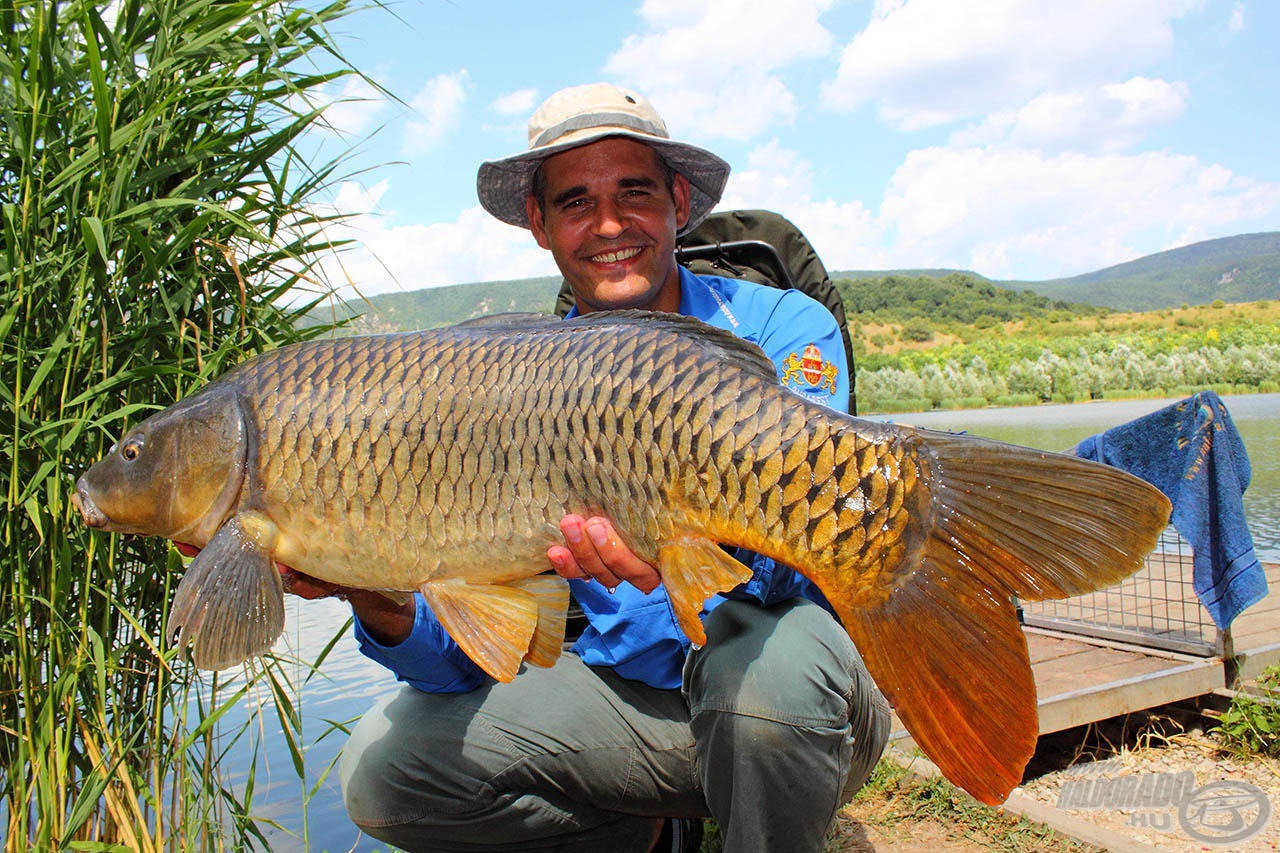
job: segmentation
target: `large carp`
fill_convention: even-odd
[[[160,536],[202,548],[177,590],[169,622],[200,667],[223,668],[268,650],[283,628],[283,596],[274,560],[330,582],[397,593],[419,590],[459,646],[496,680],[511,680],[523,660],[549,666],[560,653],[568,584],[548,570],[546,548],[562,540],[557,523],[568,513],[607,515],[634,552],[658,567],[683,632],[699,645],[706,638],[698,615],[707,596],[739,585],[751,573],[719,544],[749,548],[795,567],[821,588],[910,733],[949,778],[986,803],[1001,801],[1018,781],[1038,735],[1034,681],[1011,596],[1032,600],[1078,594],[1116,583],[1138,568],[1169,517],[1169,502],[1151,486],[1116,469],[1069,457],[979,439],[862,421],[809,402],[780,386],[775,367],[758,348],[728,333],[676,315],[618,312],[562,321],[547,318],[297,344],[258,356],[131,430],[77,483],[77,504],[90,527]]]

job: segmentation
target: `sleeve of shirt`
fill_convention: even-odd
[[[354,634],[362,654],[393,672],[399,680],[425,692],[438,693],[459,693],[473,690],[487,682],[490,678],[473,663],[445,631],[420,594],[415,593],[415,621],[409,636],[399,644],[389,646],[379,643],[368,634],[358,617],[354,620]]]
[[[817,383],[802,375],[794,376],[786,382],[789,389],[810,400],[847,413],[849,394],[847,360],[838,326],[834,318],[824,306],[802,293],[793,290],[785,292],[760,330],[758,343],[778,368],[780,381],[787,374],[787,363],[803,359],[816,348],[823,368]],[[814,584],[792,569],[769,558],[739,548],[736,557],[753,568],[753,577],[727,597],[756,599],[766,606],[796,596],[808,598],[830,609],[825,599]],[[835,369],[835,383],[830,382],[829,366]]]

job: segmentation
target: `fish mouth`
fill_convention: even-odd
[[[70,499],[73,506],[80,512],[82,519],[86,526],[97,529],[105,527],[110,519],[95,504],[89,492],[88,485],[83,475],[76,484],[76,490]]]

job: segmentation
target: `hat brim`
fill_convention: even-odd
[[[690,211],[688,221],[678,232],[681,236],[691,230],[706,217],[720,200],[730,171],[729,164],[718,156],[696,146],[625,129],[593,128],[591,132],[506,158],[482,163],[477,176],[477,193],[482,206],[497,219],[526,229],[530,227],[525,200],[530,190],[534,173],[545,160],[558,153],[612,137],[630,138],[654,148],[670,167],[687,178],[690,185]]]

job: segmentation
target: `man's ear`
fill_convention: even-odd
[[[677,231],[682,230],[688,221],[690,213],[690,185],[688,180],[682,173],[675,173],[672,184],[672,193],[675,204]]]
[[[545,250],[550,248],[546,233],[542,210],[534,196],[530,194],[525,197],[526,214],[531,231],[538,245]]]

